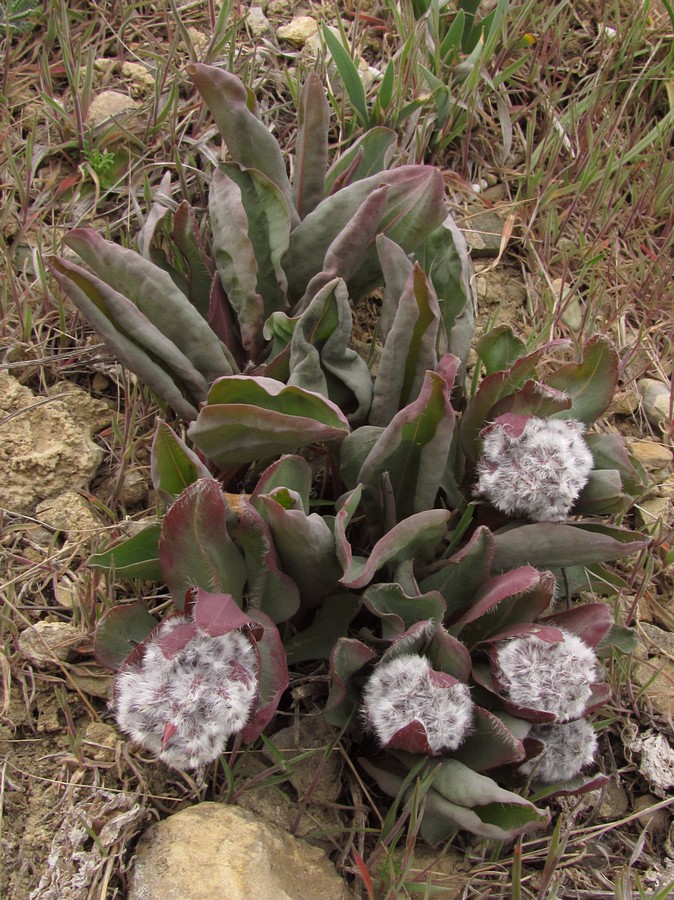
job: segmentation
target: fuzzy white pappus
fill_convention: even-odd
[[[547,642],[534,635],[511,638],[499,645],[496,652],[497,676],[509,700],[519,706],[553,713],[561,723],[580,718],[585,712],[587,704],[592,694],[591,686],[597,681],[597,658],[592,648],[576,635],[560,628],[564,639],[560,642]]]
[[[367,723],[375,733],[382,745],[386,746],[397,732],[416,721],[424,727],[428,744],[434,753],[457,749],[468,734],[472,722],[473,704],[467,685],[457,682],[449,686],[434,682],[433,671],[427,658],[413,654],[404,654],[377,665],[364,690],[364,711]]]
[[[591,764],[594,760],[597,748],[597,736],[591,724],[585,718],[565,724],[548,726],[534,726],[529,735],[542,743],[544,747],[542,753],[520,766],[520,770],[525,776],[534,772],[535,780],[550,783],[569,780],[579,774],[583,768]]]
[[[120,670],[115,683],[114,710],[119,727],[133,739],[173,768],[196,768],[214,760],[222,753],[228,738],[246,725],[258,694],[259,677],[257,655],[249,639],[236,630],[215,638],[198,629],[192,639],[168,660],[157,643],[157,638],[165,638],[176,628],[190,622],[184,617],[173,617],[162,625],[147,645],[141,662]]]
[[[528,417],[520,434],[516,436],[503,424],[497,421],[483,433],[483,450],[477,465],[478,478],[475,493],[486,497],[493,506],[505,514],[527,517],[535,521],[560,521],[566,517],[586,484],[594,464],[591,452],[583,437],[584,425],[574,420],[562,420]]]

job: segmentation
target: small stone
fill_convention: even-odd
[[[74,491],[68,491],[56,497],[48,499],[37,506],[36,517],[42,522],[54,529],[65,533],[68,538],[76,540],[86,539],[99,532],[103,526],[93,513],[90,506],[82,496]]]
[[[267,14],[282,17],[286,16],[292,13],[294,4],[289,0],[270,0],[267,7],[266,12]]]
[[[107,762],[114,762],[117,746],[120,742],[120,738],[116,730],[111,726],[101,722],[92,721],[86,727],[83,738],[83,748],[86,756],[96,761]]]
[[[122,76],[131,80],[135,87],[139,88],[141,93],[144,94],[155,89],[155,79],[143,64],[128,62],[122,62]]]
[[[92,390],[98,393],[104,393],[110,387],[110,379],[106,376],[100,373],[96,373],[93,377],[91,384]]]
[[[504,220],[494,212],[486,211],[487,212],[472,213],[458,222],[463,231],[471,255],[475,258],[497,257],[500,251],[502,237],[505,224]]]
[[[210,39],[208,36],[192,26],[187,28],[187,32],[193,48],[198,57],[203,57],[210,43]]]
[[[664,656],[656,655],[634,666],[632,672],[632,676],[636,685],[642,689],[647,704],[651,705],[654,711],[666,721],[670,723],[674,721],[674,695],[671,686],[674,682],[674,663]]]
[[[652,794],[645,794],[635,798],[633,804],[633,812],[639,813],[638,820],[649,828],[650,833],[654,835],[663,834],[666,832],[669,819],[668,813],[666,809],[662,808],[652,811],[649,809],[658,803],[659,799]]]
[[[117,60],[103,57],[94,59],[94,67],[95,71],[106,74],[112,71],[117,63]]]
[[[641,378],[637,384],[641,397],[645,414],[651,424],[664,432],[671,427],[671,391],[668,385],[655,379]]]
[[[654,480],[664,479],[669,476],[671,468],[673,456],[671,451],[660,443],[655,441],[641,440],[627,440],[627,444],[630,451],[644,468],[649,475],[654,476]]]
[[[663,734],[655,732],[649,732],[636,738],[631,744],[631,749],[640,754],[639,770],[649,784],[654,794],[659,797],[663,798],[674,785],[674,750]]]
[[[253,6],[248,10],[248,14],[246,19],[247,25],[253,37],[261,37],[272,33],[272,27],[263,10],[261,6]]]
[[[138,108],[141,104],[126,94],[116,91],[103,91],[94,98],[91,103],[87,115],[87,123],[94,125],[99,124],[115,116],[119,116],[134,110]]]
[[[245,810],[212,802],[204,802],[181,811],[149,828],[139,842],[129,884],[128,900],[144,900],[161,897],[165,900],[208,900],[226,896],[228,900],[248,900],[252,898],[273,898],[277,900],[347,900],[352,896],[323,851],[295,838]]]
[[[149,490],[149,481],[140,469],[130,469],[125,472],[121,498],[123,503],[126,507],[138,505],[142,503],[148,496]]]
[[[54,596],[59,605],[65,608],[71,610],[77,607],[78,601],[78,586],[76,581],[69,576],[65,576],[58,581],[54,588]]]
[[[640,527],[648,533],[654,535],[658,533],[662,527],[669,527],[672,511],[672,505],[670,500],[664,497],[649,499],[641,501],[636,507],[635,512]]]
[[[628,388],[615,394],[607,412],[608,414],[628,416],[634,414],[638,408],[639,404],[639,397],[636,391],[632,388]]]
[[[78,629],[68,623],[42,621],[26,628],[18,637],[18,648],[23,658],[39,668],[58,667],[58,664],[70,660],[74,655],[75,647],[82,642],[82,635]]]
[[[612,778],[607,784],[602,793],[601,800],[597,815],[600,820],[605,821],[615,821],[623,817],[629,809],[629,801],[626,791]]]
[[[277,37],[280,39],[299,47],[303,47],[307,40],[318,32],[318,24],[315,18],[308,16],[299,16],[292,19],[291,22],[277,29]]]
[[[552,292],[554,303],[562,309],[562,313],[561,318],[565,325],[572,331],[577,332],[581,330],[584,318],[584,306],[569,284],[565,284],[561,278],[556,278],[551,281],[550,285]]]

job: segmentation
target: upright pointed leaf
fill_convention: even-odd
[[[337,187],[343,188],[356,181],[362,180],[383,171],[388,167],[397,139],[396,133],[392,130],[384,127],[378,126],[367,131],[359,138],[354,141],[333,163],[327,173],[325,185],[325,191],[326,195],[332,194]]]
[[[440,311],[435,293],[424,272],[415,264],[400,297],[394,319],[384,345],[374,386],[374,394],[369,419],[371,425],[387,426],[396,413],[418,397],[427,371],[435,369],[437,362],[437,345]]]
[[[275,714],[280,700],[288,685],[289,679],[283,642],[277,628],[268,616],[259,610],[250,610],[246,613],[254,621],[260,624],[263,629],[261,636],[256,637],[255,643],[260,662],[260,679],[257,706],[251,718],[241,732],[242,741],[252,742],[259,736]]]
[[[260,171],[278,186],[288,203],[289,210],[293,210],[290,184],[287,176],[285,164],[277,141],[256,115],[249,109],[246,88],[238,77],[224,70],[198,63],[188,65],[190,77],[209,108],[232,158],[243,167]]]
[[[200,479],[212,477],[208,470],[195,453],[189,449],[186,445],[165,422],[158,421],[151,451],[151,471],[154,488],[168,507],[182,492],[186,487]]]
[[[198,586],[210,592],[231,594],[237,603],[241,604],[247,573],[245,562],[227,531],[227,509],[218,482],[211,479],[202,479],[187,488],[173,505],[164,518],[159,546],[159,553],[163,576],[178,610],[184,609],[186,591],[191,587]]]
[[[486,527],[480,526],[474,533],[465,547],[445,561],[431,574],[420,580],[420,588],[424,591],[438,590],[447,602],[447,617],[451,620],[468,607],[476,593],[487,578],[491,569],[494,552],[494,537]]]
[[[300,97],[298,112],[298,129],[293,184],[293,199],[300,217],[303,218],[316,207],[324,197],[328,154],[328,133],[330,118],[330,110],[323,86],[315,73],[309,72]]]
[[[211,287],[215,269],[213,262],[205,250],[194,211],[187,202],[183,201],[176,211],[173,222],[173,239],[184,259],[187,269],[187,277],[188,297],[204,319],[208,320]]]

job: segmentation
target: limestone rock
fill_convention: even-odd
[[[128,900],[224,900],[349,900],[351,894],[323,852],[270,825],[246,810],[211,802],[204,802],[183,810],[151,827],[140,840],[130,881]]]
[[[141,104],[126,94],[116,91],[109,90],[99,93],[91,102],[87,115],[87,122],[94,125],[99,124],[114,116],[118,116],[138,108]]]
[[[630,451],[653,479],[657,480],[666,478],[670,471],[672,463],[672,452],[662,444],[656,441],[640,440],[628,440],[627,443]]]
[[[187,32],[193,48],[199,58],[204,56],[210,42],[210,38],[208,36],[192,26],[187,28]]]
[[[629,806],[629,801],[626,791],[612,778],[607,784],[603,792],[598,812],[598,818],[602,821],[615,821],[621,818],[627,813]]]
[[[253,37],[260,37],[272,34],[272,29],[270,23],[264,13],[262,7],[258,6],[252,6],[248,11],[246,22]]]
[[[668,528],[670,524],[672,512],[672,504],[670,500],[664,497],[660,497],[641,501],[636,508],[636,513],[640,528],[653,535],[657,534],[661,528]]]
[[[637,386],[641,396],[645,414],[651,424],[663,431],[667,430],[671,417],[670,407],[671,395],[670,388],[664,383],[654,379],[643,378],[638,381]]]
[[[278,38],[299,47],[303,47],[307,40],[317,33],[318,29],[318,23],[312,16],[299,16],[294,18],[291,22],[277,29],[277,34]]]
[[[43,401],[7,373],[0,373],[0,506],[15,513],[31,514],[39,502],[69,490],[87,486],[100,464],[104,452],[91,441],[91,428],[74,418],[67,405],[61,400]]]
[[[505,222],[499,215],[491,211],[472,213],[457,222],[464,231],[470,253],[473,258],[482,258],[497,257],[500,249]]]
[[[155,84],[155,79],[145,66],[139,63],[127,62],[123,62],[121,70],[123,76],[131,81],[139,94],[144,94],[154,90]]]
[[[18,636],[18,650],[24,658],[37,667],[43,668],[55,666],[72,658],[75,646],[82,642],[82,635],[77,628],[67,623],[42,621],[28,627]]]
[[[635,797],[633,804],[633,811],[641,814],[637,817],[641,823],[647,826],[652,834],[657,835],[665,834],[669,820],[669,815],[667,809],[662,808],[654,810],[651,809],[658,804],[659,799],[652,794],[646,794]]]
[[[74,491],[67,491],[62,494],[44,501],[36,507],[36,517],[57,531],[64,532],[68,538],[76,540],[86,539],[101,530],[102,524],[93,513],[89,504],[81,495]]]
[[[637,752],[640,756],[639,770],[649,784],[653,794],[663,798],[674,786],[674,750],[663,734],[655,732],[647,732],[632,741],[630,749]]]

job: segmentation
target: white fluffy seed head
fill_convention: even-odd
[[[509,639],[499,645],[496,652],[497,676],[509,701],[519,706],[554,713],[559,723],[582,717],[592,694],[591,686],[597,681],[597,659],[595,653],[581,638],[563,629],[559,629],[563,635],[562,642],[547,642],[533,634]]]
[[[535,780],[550,783],[569,780],[579,774],[583,768],[591,764],[594,760],[597,748],[597,736],[590,723],[585,718],[565,724],[546,726],[534,726],[529,736],[538,740],[545,746],[539,755],[520,766],[520,770],[525,776],[534,772]]]
[[[121,670],[116,679],[114,705],[116,718],[121,730],[173,768],[196,768],[214,760],[222,753],[228,738],[246,725],[257,697],[259,680],[257,655],[250,641],[237,630],[215,638],[199,630],[189,642],[170,659],[165,658],[156,638],[168,636],[175,628],[190,621],[184,617],[174,617],[163,623],[145,649],[142,661]]]
[[[486,431],[483,437],[483,450],[477,465],[478,478],[475,493],[486,497],[493,506],[507,515],[526,517],[535,521],[557,521],[565,519],[587,482],[594,465],[592,455],[583,437],[584,425],[574,420],[561,420],[529,417],[520,435],[515,437],[498,421]]]
[[[472,721],[473,705],[467,685],[459,682],[448,687],[434,683],[431,678],[432,669],[427,658],[413,654],[405,654],[378,665],[368,681],[364,691],[364,712],[366,720],[383,746],[387,745],[398,731],[416,721],[423,725],[428,743],[434,753],[457,749],[468,734]]]

